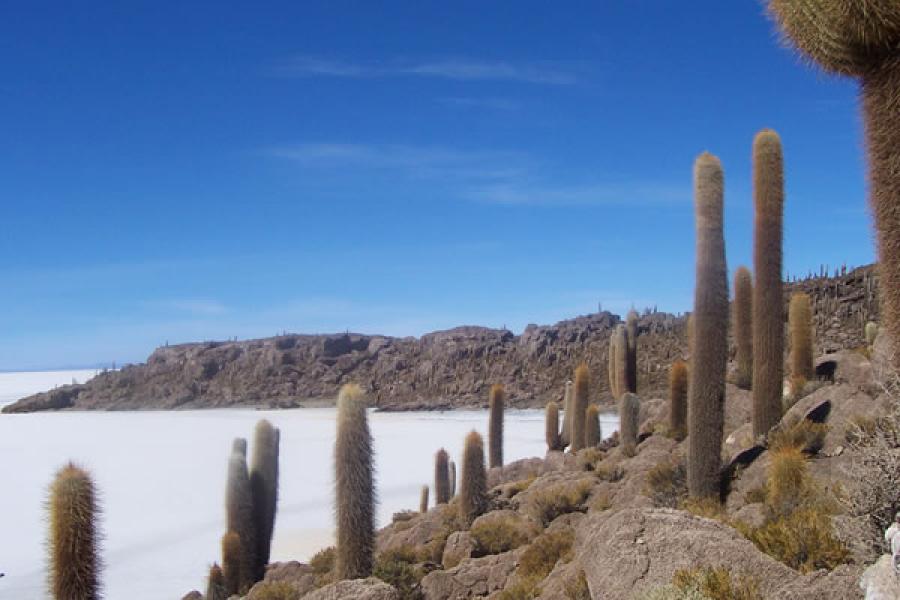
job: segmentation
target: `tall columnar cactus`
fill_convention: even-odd
[[[810,299],[806,293],[794,293],[791,298],[789,306],[789,326],[791,347],[790,360],[792,378],[802,378],[807,381],[813,379],[814,373],[812,322]]]
[[[559,430],[559,408],[556,402],[551,401],[546,405],[545,418],[545,440],[549,451],[556,451],[561,450],[561,442]]]
[[[670,403],[669,412],[669,433],[675,440],[682,440],[687,434],[687,406],[688,372],[687,362],[677,359],[672,365],[670,369],[669,388]]]
[[[247,440],[244,438],[234,438],[232,446],[232,453],[238,453],[246,457],[247,453]]]
[[[886,329],[893,340],[900,340],[900,213],[897,209],[900,204],[900,129],[900,64],[897,51],[900,46],[900,3],[890,0],[769,0],[769,6],[787,37],[797,48],[828,71],[857,78],[861,84],[869,173],[870,204],[875,218],[881,286],[882,318]],[[894,352],[895,365],[900,367],[900,352]]]
[[[436,505],[447,503],[451,497],[451,485],[448,464],[449,459],[448,454],[444,448],[440,448],[435,455],[434,479],[435,497],[435,501]]]
[[[628,338],[627,330],[626,326],[620,324],[615,329],[613,333],[613,345],[615,349],[615,363],[614,367],[616,386],[616,399],[620,398],[624,393],[631,391],[629,384],[632,378],[629,369]]]
[[[608,347],[608,374],[609,390],[613,399],[618,399],[621,394],[618,383],[618,369],[617,371],[618,362],[616,340],[618,326],[611,331]]]
[[[754,262],[755,284],[753,288],[752,316],[753,338],[753,376],[752,380],[753,416],[753,432],[756,437],[765,434],[781,420],[782,412],[784,341],[782,278],[782,219],[784,192],[783,187],[783,163],[780,139],[774,131],[764,129],[755,136],[753,147],[753,190],[755,209],[754,240]]]
[[[213,564],[210,568],[207,583],[207,590],[203,600],[227,600],[224,573],[218,564]]]
[[[599,408],[596,404],[591,403],[586,410],[585,439],[585,447],[589,448],[597,446],[601,440],[601,436],[599,414]]]
[[[252,464],[250,472],[250,482],[253,499],[254,521],[257,537],[257,560],[256,581],[262,580],[265,573],[265,568],[269,561],[277,507],[279,464],[280,431],[267,420],[261,420],[256,425],[254,438]]]
[[[100,597],[99,527],[97,521],[98,510],[95,486],[89,473],[70,463],[58,471],[51,486],[48,505],[49,513],[49,580],[50,592],[54,600],[94,600]]]
[[[236,440],[229,460],[226,493],[226,509],[227,531],[234,532],[240,537],[240,570],[238,591],[243,594],[257,581],[258,563],[258,539],[251,486],[245,455],[240,452],[239,445]]]
[[[456,496],[457,478],[457,474],[456,463],[450,459],[449,464],[449,497],[452,498]]]
[[[622,446],[622,451],[625,456],[634,456],[638,441],[638,437],[640,402],[638,396],[630,392],[626,392],[619,401],[619,415],[620,421],[619,430],[620,442]]]
[[[636,311],[632,308],[627,315],[626,320],[626,386],[626,391],[637,393],[637,353],[638,321],[639,317]]]
[[[491,387],[489,397],[489,463],[490,467],[501,467],[503,464],[503,436],[505,393],[503,385],[496,384]]]
[[[375,510],[375,499],[372,440],[367,419],[367,405],[361,388],[353,383],[342,386],[338,400],[337,428],[334,454],[335,458],[336,523],[337,527],[335,573],[338,580],[369,577],[372,571],[375,536],[374,524]]]
[[[571,415],[572,411],[573,391],[573,384],[571,380],[568,380],[565,385],[562,410],[564,411],[563,416],[563,424],[560,433],[560,451],[570,445],[572,421]]]
[[[241,584],[241,543],[239,535],[233,531],[229,531],[223,537],[221,542],[222,550],[222,569],[225,592],[225,598],[228,598],[239,593]]]
[[[488,501],[487,494],[487,482],[485,466],[484,446],[482,436],[475,431],[471,431],[465,438],[462,461],[462,476],[460,484],[459,505],[459,514],[462,521],[467,527],[486,510]]]
[[[688,422],[688,485],[690,496],[697,498],[718,496],[719,491],[719,477],[724,416],[725,379],[727,364],[728,289],[723,228],[723,208],[724,176],[719,159],[707,152],[696,159],[694,174],[696,234],[696,270],[693,321],[694,345],[690,372]]]
[[[735,355],[736,371],[735,384],[744,389],[749,389],[752,381],[753,349],[752,340],[753,333],[752,326],[752,302],[753,286],[751,273],[746,267],[740,266],[734,273],[734,301],[732,307],[732,325],[736,351]]]
[[[589,372],[586,364],[582,363],[575,369],[575,377],[572,406],[572,436],[570,441],[571,449],[574,453],[584,447],[585,433],[585,422],[586,412],[589,401]]]
[[[428,508],[429,498],[429,488],[427,485],[423,485],[421,489],[420,497],[419,512],[423,513],[427,512]]]

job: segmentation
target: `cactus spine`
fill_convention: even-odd
[[[447,503],[451,496],[451,487],[448,464],[449,458],[446,449],[442,448],[437,451],[435,458],[434,485],[435,491],[435,505]]]
[[[621,398],[619,402],[619,416],[620,420],[619,433],[623,454],[630,457],[635,455],[638,441],[638,435],[640,404],[638,396],[630,392],[626,392]]]
[[[572,411],[573,387],[572,381],[568,380],[565,385],[565,389],[562,410],[564,411],[562,428],[560,434],[560,451],[570,445],[572,421],[571,415]]]
[[[462,477],[460,487],[459,510],[461,519],[467,527],[487,509],[487,489],[483,441],[482,436],[475,431],[471,431],[465,439],[463,454]]]
[[[255,577],[256,582],[262,580],[265,573],[265,568],[269,561],[277,507],[279,464],[280,431],[267,420],[261,420],[256,425],[254,438],[252,464],[250,478],[257,542],[257,567]]]
[[[545,418],[545,440],[549,451],[556,451],[561,450],[561,441],[559,431],[559,408],[556,402],[551,401],[546,405]]]
[[[239,580],[238,593],[245,593],[257,580],[256,575],[258,570],[257,561],[258,540],[255,519],[252,490],[245,456],[240,450],[241,445],[235,440],[233,451],[229,460],[226,494],[227,531],[236,533],[240,540]],[[246,448],[245,440],[242,447]]]
[[[452,498],[456,496],[457,476],[456,463],[450,459],[449,464],[449,497]]]
[[[810,298],[806,293],[794,293],[791,298],[789,306],[789,325],[791,345],[790,361],[792,378],[803,378],[806,382],[814,378],[814,371],[812,325]]]
[[[207,584],[207,590],[203,600],[226,600],[228,597],[226,593],[224,574],[218,564],[213,564],[210,569]]]
[[[677,440],[683,440],[687,432],[687,404],[688,372],[687,363],[682,360],[677,360],[671,365],[669,382],[670,392],[669,423],[669,435]]]
[[[502,467],[503,463],[503,436],[504,414],[505,394],[503,385],[496,384],[491,387],[489,397],[489,463],[490,467]]]
[[[240,567],[241,559],[241,542],[237,533],[233,531],[229,531],[222,537],[222,569],[225,592],[225,597],[228,598],[239,593],[241,579]]]
[[[100,596],[100,586],[99,534],[97,520],[98,511],[95,486],[89,474],[70,462],[57,472],[51,487],[48,505],[49,513],[49,584],[52,597],[56,600],[97,600]]]
[[[782,414],[783,360],[783,303],[781,274],[782,262],[783,163],[780,139],[774,131],[763,130],[756,135],[753,146],[753,190],[755,209],[754,240],[754,271],[756,280],[753,289],[753,374],[752,387],[753,409],[753,433],[755,437],[765,434],[780,421]]]
[[[586,365],[582,363],[575,369],[575,377],[572,407],[572,436],[570,442],[572,451],[575,452],[583,448],[585,437],[585,422],[586,412],[589,401],[589,373]]]
[[[725,380],[727,363],[728,289],[723,228],[723,207],[724,177],[719,159],[707,152],[696,159],[694,173],[696,234],[696,270],[693,321],[694,343],[690,373],[688,421],[688,487],[690,495],[696,498],[718,496],[719,490],[720,456],[723,436]]]
[[[367,419],[367,407],[361,388],[353,383],[342,386],[338,400],[338,414],[335,447],[335,473],[337,541],[336,548],[335,573],[338,580],[369,577],[372,570],[375,535],[374,528],[374,508],[375,500],[372,441]]]
[[[745,266],[739,266],[734,275],[734,300],[732,308],[732,324],[736,350],[735,354],[736,370],[735,384],[744,389],[749,389],[752,381],[753,349],[752,340],[753,333],[752,326],[752,302],[753,286],[751,273]]]
[[[886,0],[770,0],[769,7],[789,40],[800,50],[828,71],[860,79],[869,169],[870,203],[876,226],[883,324],[893,341],[900,340],[900,210],[900,177],[897,166],[900,161],[900,106],[896,100],[900,95],[900,63],[897,59],[897,49],[900,44],[900,3]],[[900,352],[894,351],[895,366],[900,366]]]
[[[633,308],[627,315],[626,320],[626,385],[627,389],[623,391],[637,393],[637,360],[638,314]]]
[[[588,406],[586,413],[585,438],[585,447],[589,448],[597,446],[601,440],[601,436],[599,414],[599,407],[593,403]]]
[[[423,485],[421,489],[420,498],[419,512],[423,513],[427,512],[428,508],[429,496],[429,488],[427,485]]]

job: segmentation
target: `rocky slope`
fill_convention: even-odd
[[[160,347],[143,364],[126,366],[119,371],[103,373],[86,384],[66,386],[20,400],[4,409],[4,413],[66,408],[122,410],[220,407],[244,405],[294,407],[312,399],[332,399],[342,384],[353,380],[367,389],[378,406],[385,409],[437,409],[484,405],[491,383],[505,383],[512,406],[535,407],[561,397],[563,387],[578,362],[586,361],[594,375],[595,401],[609,401],[606,373],[608,341],[612,328],[622,320],[618,316],[605,312],[563,321],[551,326],[529,325],[520,336],[509,331],[479,327],[461,327],[409,339],[357,334],[323,335],[289,335],[249,341],[197,343]],[[817,339],[820,351],[829,352],[862,344],[864,322],[877,318],[877,278],[871,265],[831,277],[812,277],[786,285],[785,298],[795,289],[811,293],[816,314]],[[686,351],[685,317],[652,311],[643,315],[639,323],[639,393],[650,396],[665,387],[669,364]]]

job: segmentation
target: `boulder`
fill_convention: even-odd
[[[466,559],[452,569],[433,571],[422,579],[421,586],[426,600],[462,600],[485,596],[503,589],[518,565],[518,561],[524,549],[520,548],[509,552],[477,558]]]
[[[859,582],[859,587],[865,593],[864,600],[895,600],[900,598],[900,581],[892,566],[891,555],[882,555],[875,564],[866,569]]]
[[[445,569],[452,568],[456,566],[464,560],[471,557],[476,549],[476,545],[471,535],[468,531],[459,531],[453,533],[448,537],[445,545],[441,562]]]
[[[324,587],[302,596],[302,600],[400,600],[400,596],[395,588],[374,577],[365,579],[347,580],[330,584]]]

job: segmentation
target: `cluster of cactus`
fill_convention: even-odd
[[[789,325],[790,337],[791,393],[794,398],[798,398],[801,393],[806,382],[814,378],[813,340],[810,298],[806,293],[796,293],[791,296],[789,307]]]
[[[735,357],[736,369],[734,382],[739,388],[750,389],[753,375],[753,340],[752,317],[753,285],[751,273],[745,266],[739,266],[736,270],[734,276],[734,300],[732,308],[732,328],[735,345]]]
[[[51,487],[47,505],[49,513],[49,581],[50,593],[54,600],[95,600],[100,598],[100,573],[98,511],[96,490],[90,475],[82,469],[70,463],[57,472]]]
[[[489,395],[489,464],[490,468],[503,466],[503,426],[505,402],[505,393],[504,388],[501,384],[496,384],[491,387]]]
[[[485,465],[484,446],[482,436],[477,432],[473,430],[465,437],[462,462],[462,475],[460,484],[459,503],[459,515],[461,520],[466,526],[470,526],[474,519],[484,513],[487,507],[488,500],[487,491],[487,479]]]

